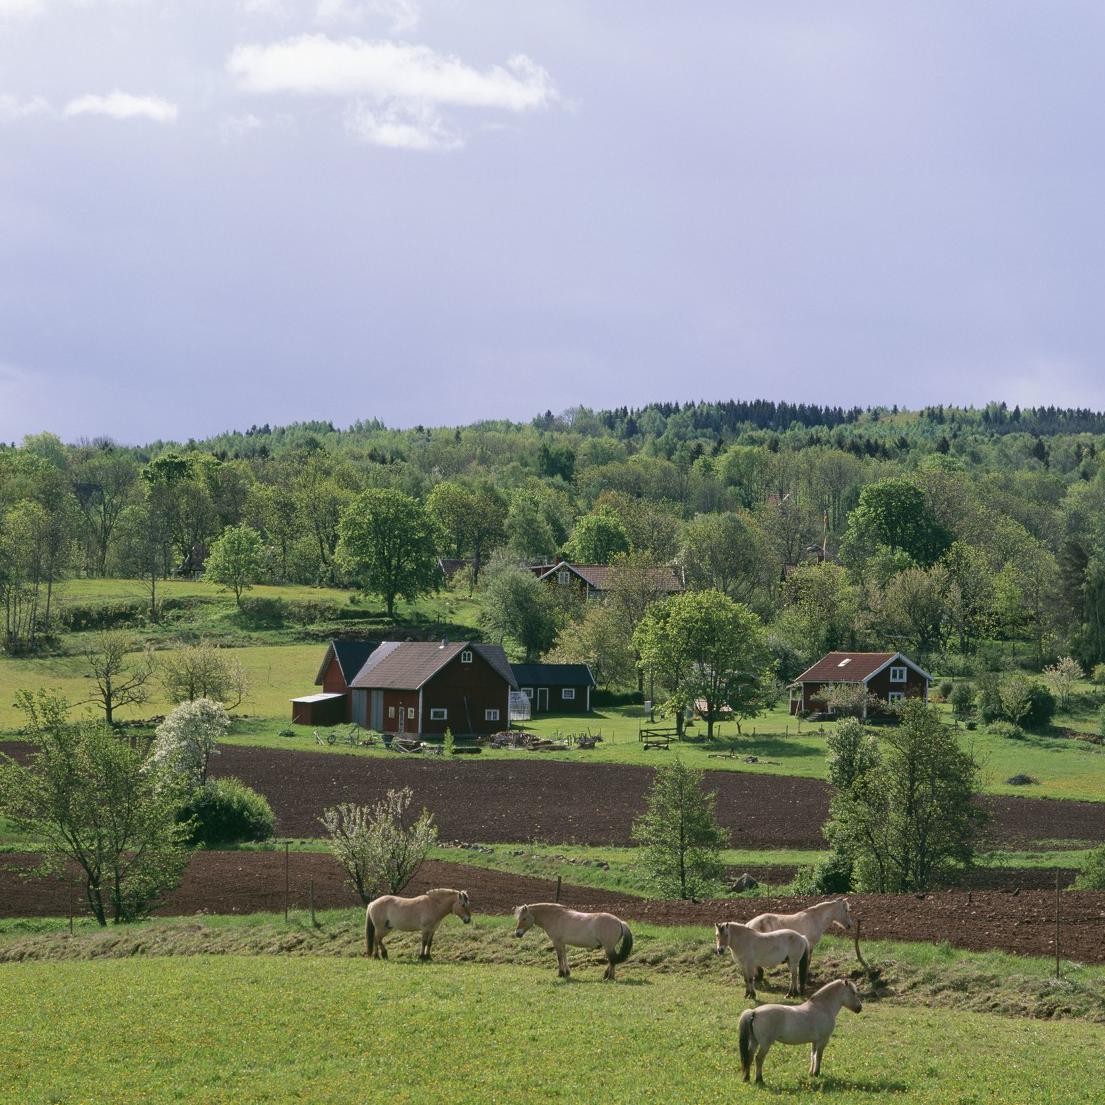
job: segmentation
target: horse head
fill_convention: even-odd
[[[852,932],[854,928],[854,920],[851,914],[849,902],[847,898],[841,898],[834,901],[833,921],[847,932]]]
[[[528,905],[520,905],[514,911],[514,915],[516,923],[516,929],[514,935],[519,938],[523,937],[528,930],[535,924],[532,912]]]
[[[468,891],[458,891],[451,912],[461,918],[462,922],[466,924],[471,922],[471,915]]]
[[[861,999],[857,988],[853,982],[849,980],[841,980],[844,990],[842,1004],[855,1013],[860,1013],[863,1007]]]
[[[715,925],[716,943],[716,954],[720,956],[724,955],[729,946],[729,932],[727,923],[722,922]]]

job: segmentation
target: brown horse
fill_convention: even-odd
[[[421,932],[420,960],[427,961],[431,960],[430,949],[436,929],[446,916],[454,913],[467,925],[471,920],[468,891],[440,888],[410,899],[386,894],[375,899],[366,907],[365,924],[366,953],[369,957],[387,959],[388,955],[384,941],[385,935],[393,931],[417,931]]]
[[[516,923],[515,936],[521,938],[534,924],[543,929],[549,937],[557,954],[559,977],[567,979],[570,975],[566,949],[568,945],[594,949],[603,948],[609,962],[603,977],[607,980],[615,980],[615,966],[627,959],[633,947],[633,938],[629,927],[617,917],[608,913],[588,913],[576,911],[555,903],[537,903],[517,907],[514,912]]]

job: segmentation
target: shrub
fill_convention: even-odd
[[[852,889],[853,873],[853,865],[851,860],[845,853],[834,850],[816,864],[799,869],[791,883],[789,890],[794,895],[810,896],[847,893]]]
[[[229,717],[221,704],[206,698],[198,698],[178,705],[158,727],[149,760],[159,772],[183,782],[187,787],[202,786],[206,783],[210,757],[218,752],[217,744],[230,728]]]
[[[1091,675],[1091,680],[1096,685],[1105,685],[1105,663],[1099,663],[1094,666]]]
[[[987,730],[993,735],[1009,739],[1024,739],[1025,735],[1025,730],[1011,722],[1003,720],[999,720],[990,723]]]
[[[451,728],[447,727],[444,734],[443,743],[443,750],[445,755],[453,755],[455,747],[455,741]]]
[[[1039,781],[1035,776],[1019,773],[1007,779],[1005,784],[1013,786],[1038,785]]]
[[[975,700],[975,692],[971,685],[964,682],[956,685],[952,690],[948,698],[955,716],[960,719],[966,719],[971,713]]]
[[[295,737],[295,731],[289,726],[285,726],[278,730],[277,735],[283,737]]]
[[[954,688],[954,684],[949,680],[942,680],[938,685],[938,693],[941,700],[945,702],[949,700]]]
[[[976,704],[980,719],[986,724],[1004,717],[999,681],[996,675],[989,673],[979,679],[976,697]]]
[[[193,820],[192,843],[210,848],[215,846],[246,841],[263,841],[273,837],[276,827],[275,816],[266,798],[235,778],[227,777],[210,781],[193,792],[181,810],[179,817],[180,821]]]
[[[1055,696],[1042,682],[1017,675],[1004,680],[1000,687],[1000,697],[1002,705],[1002,717],[1006,720],[1029,729],[1043,729],[1049,725],[1056,711],[1057,703]]]
[[[1082,868],[1073,885],[1073,889],[1086,890],[1105,890],[1105,847],[1099,847],[1089,854]]]
[[[1098,725],[1098,732],[1100,737],[1105,738],[1105,706],[1103,706],[1099,712]]]

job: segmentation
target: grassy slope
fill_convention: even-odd
[[[511,1102],[600,1100],[606,1102],[714,1102],[754,1093],[738,1085],[735,1022],[744,1004],[722,967],[714,966],[714,980],[624,966],[622,984],[604,985],[590,964],[568,985],[555,980],[545,952],[540,966],[439,963],[427,968],[397,957],[386,965],[354,959],[218,956],[51,963],[24,962],[0,967],[7,1008],[0,1022],[0,1080],[6,1100],[34,1105],[63,1101],[164,1102]],[[900,1094],[912,1102],[1096,1102],[1100,1027],[1074,1021],[1055,1023],[869,1002],[859,1018],[843,1012],[819,1084],[806,1076],[807,1049],[779,1046],[767,1062],[768,1090],[788,1101],[814,1101],[827,1092],[844,1105]]]

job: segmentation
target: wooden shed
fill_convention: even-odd
[[[330,726],[343,723],[347,720],[348,706],[348,695],[340,693],[328,693],[324,692],[292,699],[292,721],[296,724],[316,726]]]

